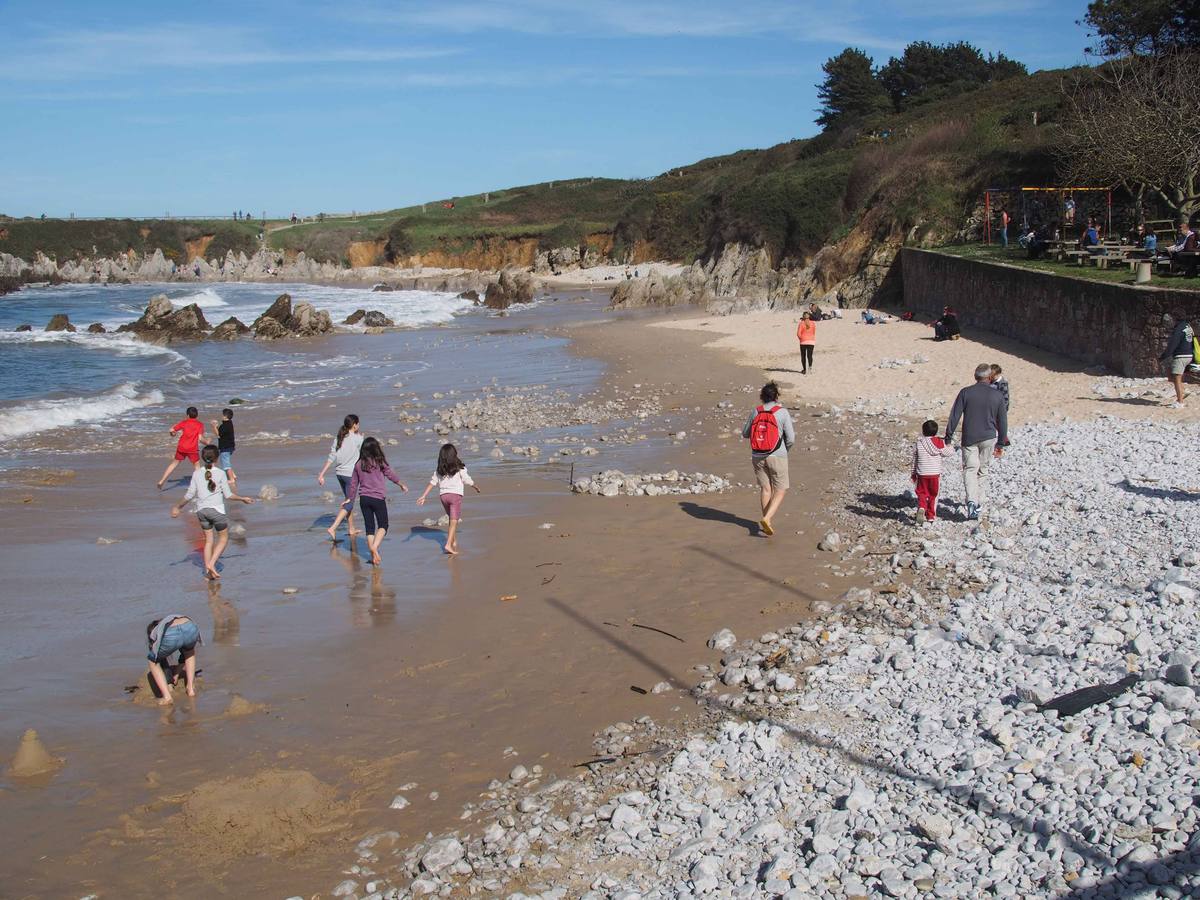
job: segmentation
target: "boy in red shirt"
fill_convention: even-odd
[[[195,467],[199,462],[199,443],[205,429],[203,422],[198,419],[198,410],[194,407],[188,407],[186,411],[187,418],[174,425],[169,432],[172,436],[179,433],[179,439],[173,460],[169,463],[157,485],[158,489],[162,489],[165,482],[182,460],[189,459]]]
[[[918,520],[922,511],[925,515],[925,521],[930,524],[936,520],[936,508],[940,485],[943,458],[953,455],[954,452],[938,434],[939,428],[937,421],[929,420],[922,425],[922,438],[917,441],[914,450],[911,478],[915,485],[919,511]]]

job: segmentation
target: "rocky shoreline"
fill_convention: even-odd
[[[618,723],[596,735],[595,756],[571,779],[519,766],[463,811],[463,829],[405,848],[386,832],[365,837],[334,896],[363,898],[476,895],[558,898],[826,897],[1110,896],[1187,897],[1200,892],[1200,813],[1194,801],[1200,777],[1200,639],[1198,526],[1190,512],[1200,474],[1187,451],[1200,434],[1194,426],[1154,426],[1105,419],[1029,425],[994,474],[991,519],[980,526],[963,521],[953,501],[943,503],[944,520],[932,529],[914,525],[903,470],[882,477],[850,447],[833,559],[864,561],[875,581],[809,621],[740,642],[727,630],[711,637],[721,665],[698,662],[691,693],[701,718],[684,732],[664,732],[648,718]],[[875,417],[885,445],[904,457],[907,444],[893,417]],[[943,497],[960,495],[959,477],[949,466]]]

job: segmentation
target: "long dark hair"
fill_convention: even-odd
[[[351,432],[353,427],[359,423],[359,417],[353,413],[345,416],[343,424],[337,433],[336,442],[336,449],[340,450],[345,437]]]
[[[361,446],[359,461],[364,471],[368,470],[381,469],[388,465],[382,446],[378,439],[374,437],[367,437]]]
[[[460,459],[455,445],[451,443],[445,443],[440,449],[437,465],[437,474],[439,478],[451,477],[467,467]]]
[[[216,492],[216,486],[213,480],[212,469],[213,465],[217,460],[219,456],[219,447],[208,443],[201,451],[201,458],[204,462],[205,466],[205,476],[208,488],[210,492]]]

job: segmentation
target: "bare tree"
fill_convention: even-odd
[[[1066,180],[1109,186],[1122,185],[1135,197],[1151,193],[1160,197],[1179,218],[1189,217],[1200,209],[1200,107],[1195,88],[1200,74],[1200,53],[1172,49],[1155,55],[1122,57],[1063,83],[1067,111],[1057,141],[1059,175]]]

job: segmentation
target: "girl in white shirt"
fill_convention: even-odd
[[[441,447],[435,472],[421,497],[417,501],[417,505],[423,505],[429,493],[434,487],[438,488],[442,505],[449,518],[449,528],[444,551],[451,555],[458,555],[457,530],[461,516],[461,507],[465,486],[470,485],[478,493],[482,493],[467,471],[465,464],[460,460],[455,445],[448,443]]]
[[[235,494],[223,469],[214,466],[218,459],[219,447],[210,444],[204,447],[200,454],[201,465],[194,470],[185,497],[170,510],[172,518],[177,517],[184,506],[194,499],[197,519],[203,532],[205,541],[203,557],[206,578],[213,580],[219,579],[220,575],[216,567],[219,559],[227,545],[229,523],[226,513],[224,499],[230,499],[252,504],[255,499]]]
[[[335,473],[344,497],[347,497],[355,465],[359,459],[361,447],[364,439],[360,432],[359,417],[353,413],[344,417],[343,425],[339,430],[333,442],[325,464],[317,477],[318,483],[324,486],[326,473],[331,466],[335,466]],[[353,501],[346,500],[341,506],[333,523],[327,530],[330,540],[336,541],[337,528],[344,519],[347,523],[348,535],[352,544],[358,532],[353,526]]]

